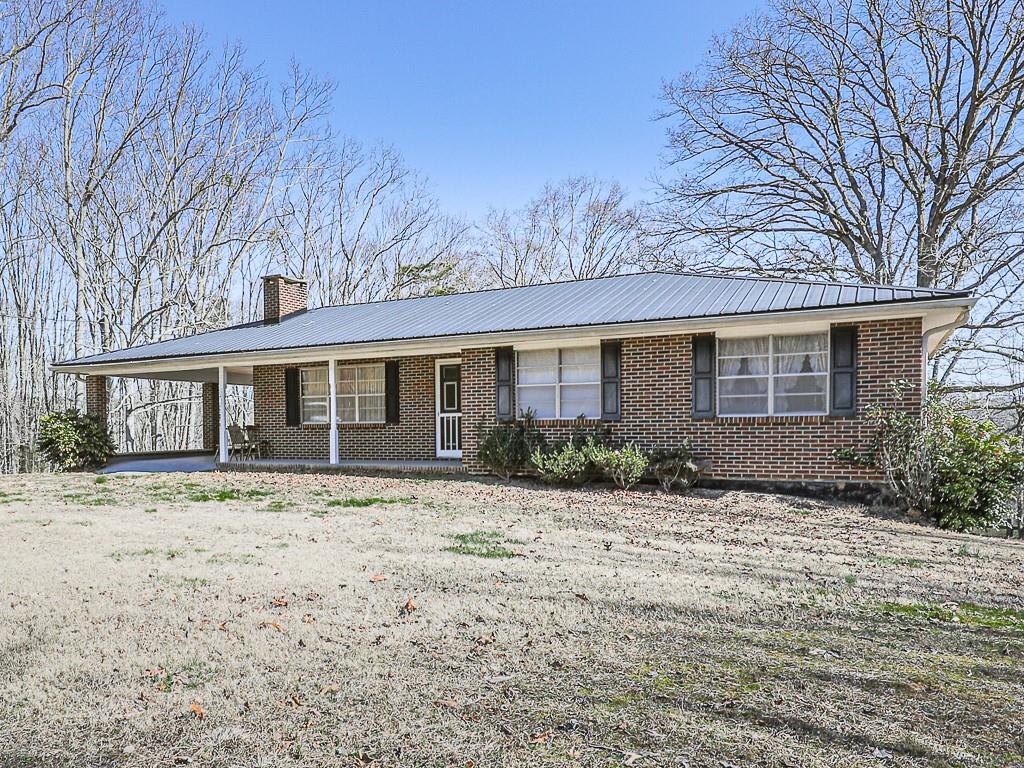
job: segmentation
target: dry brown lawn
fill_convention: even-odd
[[[891,766],[1024,764],[1024,544],[944,533],[873,514],[861,507],[744,493],[574,492],[472,481],[236,474],[128,476],[26,476],[0,479],[0,766],[153,766]]]

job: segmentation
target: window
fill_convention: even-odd
[[[718,344],[718,414],[725,415],[809,415],[826,413],[828,386],[828,333],[791,336],[773,336],[739,339],[719,339]]]
[[[342,366],[337,367],[336,398],[338,423],[352,423],[383,422],[385,418],[384,364],[372,365]],[[329,423],[329,376],[327,367],[303,368],[300,375],[301,388],[301,410],[303,423]]]
[[[517,353],[516,395],[519,414],[532,410],[538,419],[573,419],[580,415],[590,418],[599,418],[601,414],[600,373],[600,346],[593,347],[521,351]]]
[[[300,370],[301,419],[303,423],[328,423],[329,419],[328,398],[328,371],[326,367],[304,368]]]

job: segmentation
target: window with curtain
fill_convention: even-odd
[[[326,367],[300,369],[300,384],[301,418],[303,423],[328,423],[329,419],[328,397],[329,393],[328,371]]]
[[[336,387],[337,419],[339,423],[364,423],[385,422],[385,373],[383,364],[338,366]],[[303,368],[300,373],[302,423],[329,423],[329,376],[327,367]]]
[[[588,347],[522,351],[517,352],[516,381],[517,407],[520,415],[531,409],[538,419],[573,419],[581,415],[590,418],[601,418],[600,346]]]
[[[739,339],[719,339],[718,344],[718,414],[723,415],[816,415],[827,413],[828,363],[828,333],[758,337]]]

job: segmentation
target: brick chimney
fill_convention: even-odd
[[[263,319],[265,324],[275,324],[289,316],[308,309],[308,288],[306,279],[279,275],[267,275],[262,278],[264,293],[264,315]]]

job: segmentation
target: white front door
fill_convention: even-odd
[[[435,373],[436,387],[436,455],[440,458],[462,458],[461,371],[461,361],[457,359],[437,360]]]

